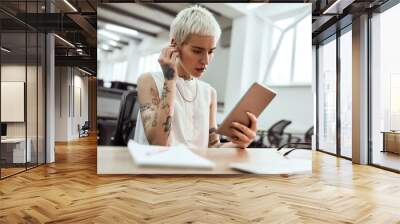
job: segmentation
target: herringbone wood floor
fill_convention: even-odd
[[[96,144],[94,138],[87,138],[83,140],[66,144],[56,144],[56,163],[40,167],[7,179],[0,181],[0,223],[178,223],[374,223],[400,223],[400,175],[372,167],[353,165],[349,161],[316,152],[313,158],[313,174],[286,177],[246,175],[224,176],[96,176]]]

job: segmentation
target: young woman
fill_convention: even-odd
[[[198,79],[203,75],[213,56],[221,31],[217,22],[209,11],[199,6],[195,6],[181,10],[172,23],[170,29],[170,45],[162,50],[158,60],[163,72],[142,74],[138,79],[138,100],[140,107],[134,139],[141,144],[164,145],[174,145],[183,144],[191,148],[226,147],[246,148],[256,137],[257,119],[253,114],[248,113],[251,123],[250,127],[233,122],[232,127],[235,137],[231,142],[220,144],[219,136],[216,132],[217,126],[216,120],[217,106],[217,97],[215,89],[208,84]]]

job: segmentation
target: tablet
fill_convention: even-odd
[[[276,92],[269,88],[261,84],[256,82],[249,89],[244,95],[234,108],[224,120],[217,130],[217,133],[224,135],[232,139],[233,135],[231,130],[232,122],[237,122],[250,127],[251,123],[250,119],[246,113],[249,112],[253,114],[258,117],[269,104],[273,99],[276,95]]]

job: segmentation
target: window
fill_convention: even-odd
[[[317,63],[319,64],[319,69],[318,73],[319,75],[318,82],[319,106],[318,110],[319,116],[319,140],[318,138],[319,145],[319,149],[328,152],[332,153],[336,153],[336,39],[335,39],[325,44],[320,46],[318,50],[319,60]]]
[[[127,70],[127,61],[121,61],[123,62],[118,62],[114,63],[113,70],[113,77],[112,81],[125,81],[125,78]]]
[[[152,54],[140,57],[139,62],[139,70],[138,74],[142,74],[146,72],[161,72],[161,68],[158,62],[158,60],[160,53],[155,53],[153,54]]]
[[[341,35],[340,40],[340,119],[341,123],[340,128],[340,133],[341,137],[340,139],[341,145],[340,149],[343,156],[350,158],[352,157],[352,93],[352,34],[351,30]]]
[[[272,30],[272,41],[269,43],[273,45],[271,56],[270,55],[266,75],[265,73],[267,85],[278,85],[282,86],[289,85],[311,85],[312,80],[311,61],[311,39],[309,36],[311,32],[311,26],[309,25],[311,18],[310,14],[295,20],[294,18],[279,20],[274,23]]]
[[[400,52],[400,34],[396,28],[400,19],[400,3],[379,14],[375,14],[371,19],[372,49],[371,60],[372,58],[371,89],[371,119],[372,123],[371,127],[372,141],[372,164],[379,165],[400,171],[400,157],[398,153],[400,142],[400,132],[391,132],[395,130],[400,130],[400,102],[399,98],[400,94],[400,64],[398,58],[398,52]]]

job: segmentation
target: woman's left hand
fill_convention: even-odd
[[[257,119],[255,115],[249,112],[247,112],[247,114],[250,119],[251,123],[250,127],[248,127],[242,124],[235,122],[232,123],[232,131],[235,137],[232,139],[232,143],[236,144],[237,145],[241,148],[245,148],[256,138],[257,124]]]

